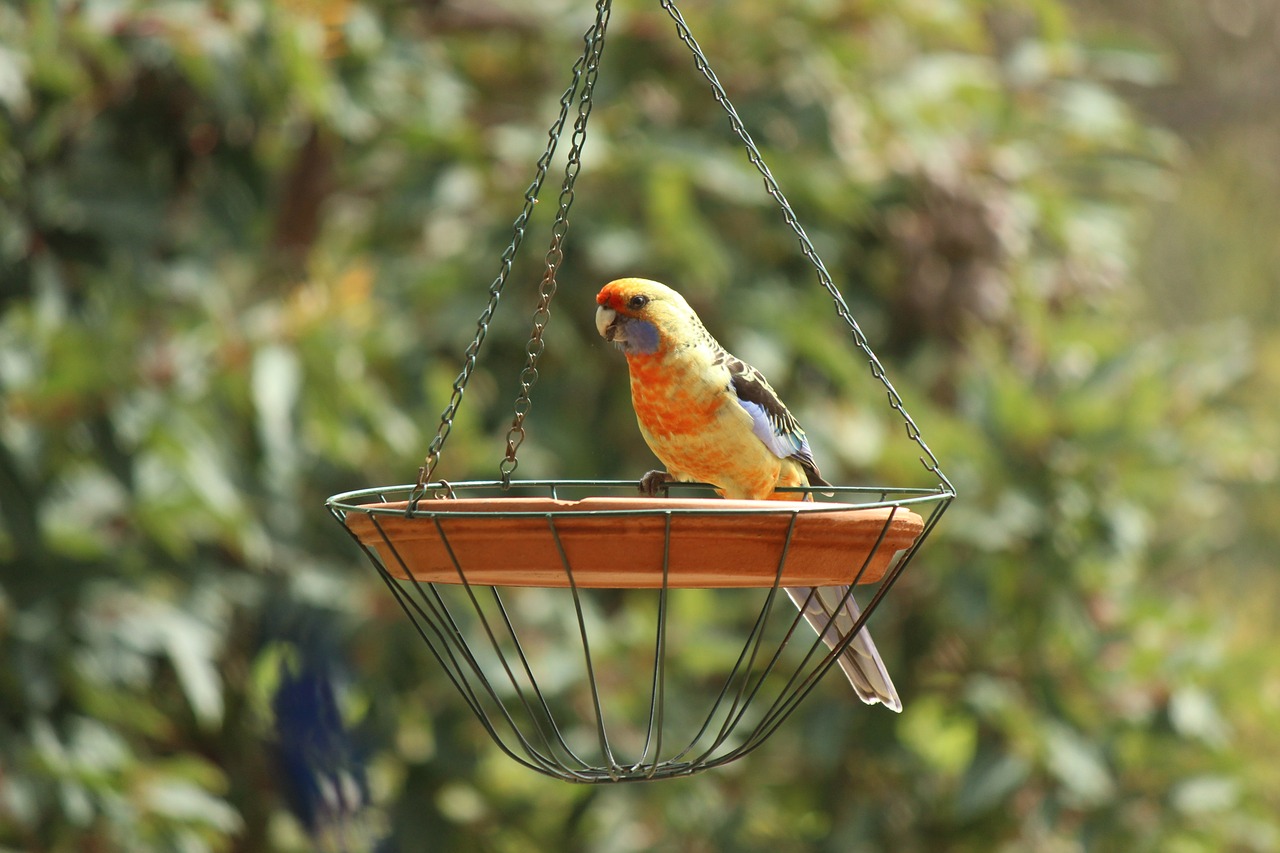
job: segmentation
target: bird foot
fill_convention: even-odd
[[[668,473],[664,471],[652,470],[645,474],[639,481],[639,491],[644,495],[648,497],[656,497],[660,489],[665,491],[664,487],[666,483],[672,482],[674,478]]]

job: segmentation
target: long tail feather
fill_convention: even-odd
[[[785,590],[809,624],[828,646],[834,649],[855,624],[861,612],[852,594],[845,595],[846,587],[792,587]],[[867,704],[881,703],[895,712],[902,712],[901,701],[868,630],[864,626],[846,648],[838,662],[859,698]]]

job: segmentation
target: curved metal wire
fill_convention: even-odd
[[[459,496],[635,494],[635,481],[512,480],[550,314],[611,6],[610,0],[596,0],[596,20],[583,37],[584,44],[519,215],[434,439],[413,485],[361,490],[332,496],[327,506],[362,548],[425,645],[500,750],[525,767],[568,782],[603,783],[687,776],[738,759],[757,748],[789,717],[854,640],[956,496],[954,489],[890,380],[673,1],[659,0],[765,184],[871,368],[922,454],[919,461],[938,479],[935,488],[833,487],[789,489],[814,502],[761,502],[759,507],[698,508],[686,506],[575,510],[571,505],[541,513],[562,581],[537,590],[481,584],[446,519],[528,520],[528,511],[491,509],[460,512],[446,506]],[[497,481],[431,481],[574,102],[577,115],[513,417]],[[570,530],[587,516],[621,525],[660,518],[663,535],[658,588],[639,592],[656,596],[647,688],[642,697],[612,695],[609,647],[616,634],[589,573],[565,542]],[[856,622],[840,633],[832,616],[818,632],[810,631],[801,610],[777,606],[801,513],[845,512],[850,506],[887,512],[873,544],[837,586],[814,590],[812,595],[835,595],[834,614],[852,597],[866,598]],[[690,590],[673,577],[673,533],[680,524],[702,513],[730,518],[745,532],[771,516],[787,519],[775,570],[754,589]],[[677,602],[698,594],[715,596],[713,613],[749,613],[742,647],[715,677],[699,677],[696,668],[672,663],[715,643],[713,627],[689,619]],[[447,563],[444,576],[419,577],[406,551],[403,523],[413,523],[409,538],[427,536],[438,543]],[[896,518],[910,510],[923,514],[923,529],[901,552],[881,554]],[[876,586],[858,588],[874,561],[887,570]],[[667,491],[711,495],[710,485],[672,483]],[[581,667],[578,677],[567,678],[558,670],[573,660]],[[734,606],[742,596],[756,596],[757,606]],[[823,637],[839,636],[829,648]]]
[[[872,374],[886,389],[890,406],[903,418],[908,437],[919,446],[924,455],[919,459],[925,468],[938,478],[945,490],[954,494],[954,487],[941,469],[938,459],[925,442],[917,425],[905,408],[901,397],[888,378],[883,367],[836,285],[763,158],[759,150],[673,0],[660,0],[660,4],[675,23],[678,37],[692,53],[695,65],[711,86],[713,97],[727,114],[733,131],[745,148],[750,162],[763,177],[767,194],[779,205],[787,224],[799,240],[802,253],[815,269],[819,282],[831,297],[837,312],[848,326],[856,346],[867,356]]]
[[[863,612],[832,650],[804,621],[800,611],[778,603],[800,513],[828,510],[807,502],[762,502],[758,508],[735,510],[677,507],[580,512],[567,502],[564,509],[537,513],[553,543],[565,583],[558,589],[498,587],[472,583],[466,556],[456,546],[447,520],[461,515],[502,520],[529,513],[504,510],[457,513],[450,499],[423,501],[411,514],[417,532],[439,537],[456,582],[421,582],[388,522],[404,518],[403,500],[416,486],[353,491],[330,499],[329,510],[351,531],[356,516],[371,522],[378,535],[358,541],[421,639],[501,751],[529,769],[563,780],[587,784],[685,777],[740,758],[762,745],[814,689],[869,618],[908,559],[901,554],[875,590],[839,589],[836,597],[858,595]],[[603,515],[619,526],[644,516],[662,519],[661,587],[636,593],[655,597],[648,655],[627,657],[621,679],[613,646],[624,627],[607,615],[602,590],[585,588],[576,580],[582,569],[563,540],[569,525]],[[674,528],[692,515],[732,515],[748,531],[760,517],[780,515],[789,518],[774,576],[753,590],[678,589],[669,581]],[[944,490],[835,487],[830,509],[891,507],[873,549],[850,571],[857,582],[881,547],[895,513],[911,508],[927,516],[925,528],[908,553],[918,547],[953,497]],[[635,481],[538,480],[505,484],[497,480],[448,484],[457,497],[547,496],[561,498],[634,493]],[[690,660],[717,643],[718,631],[705,617],[708,606],[713,614],[747,614],[742,644],[715,677],[691,676]],[[686,598],[704,596],[698,608],[682,605]],[[700,485],[675,484],[676,489],[696,494]],[[638,608],[622,608],[621,620],[633,618]],[[624,680],[636,686],[629,691],[612,683]],[[430,483],[427,491],[442,490],[444,483]],[[822,634],[836,630],[829,621]]]
[[[517,451],[525,436],[523,422],[531,407],[531,391],[538,378],[537,363],[544,349],[543,333],[550,320],[550,304],[557,290],[557,273],[563,258],[563,247],[569,224],[568,216],[575,197],[574,186],[581,167],[581,155],[586,138],[587,126],[593,103],[593,96],[605,39],[605,34],[611,11],[611,0],[598,0],[596,26],[587,34],[588,46],[582,90],[564,175],[557,213],[552,229],[551,243],[544,260],[545,270],[539,289],[539,300],[533,315],[531,334],[526,346],[526,364],[520,375],[520,392],[514,405],[514,417],[507,436],[505,456],[499,464],[500,475],[505,486],[510,484],[512,474],[518,466]]]

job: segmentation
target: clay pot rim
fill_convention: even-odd
[[[822,490],[833,497],[875,495],[880,499],[844,503],[824,497],[811,501],[800,500],[806,490],[795,488],[796,500],[729,500],[716,497],[663,497],[623,496],[594,493],[576,499],[549,494],[536,495],[500,493],[497,497],[440,497],[440,491],[500,489],[499,482],[468,482],[433,484],[410,512],[407,507],[415,487],[408,485],[368,488],[334,495],[325,503],[334,511],[421,518],[441,516],[510,518],[534,515],[564,517],[594,516],[697,515],[734,515],[816,513],[840,513],[865,510],[914,509],[952,496],[935,489],[833,486]],[[512,485],[542,489],[623,488],[635,490],[635,481],[520,481]]]
[[[526,499],[538,502],[518,508],[506,508],[502,505],[518,499],[458,499],[420,504],[416,510],[407,513],[407,500],[357,506],[351,511],[424,519],[440,516],[464,518],[513,518],[552,515],[558,517],[618,517],[663,515],[667,514],[689,516],[715,515],[734,516],[843,513],[848,512],[872,512],[896,509],[906,510],[911,508],[899,502],[871,505],[859,504],[758,501],[759,506],[725,506],[730,502],[716,499],[701,501],[699,506],[679,505],[661,505],[653,501],[635,499],[636,507],[606,507],[590,506],[577,508],[579,504],[597,499],[567,502],[550,499]]]

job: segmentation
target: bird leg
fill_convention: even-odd
[[[651,470],[642,477],[639,482],[639,490],[644,496],[653,497],[657,496],[659,490],[664,490],[665,484],[675,480],[667,471]]]

